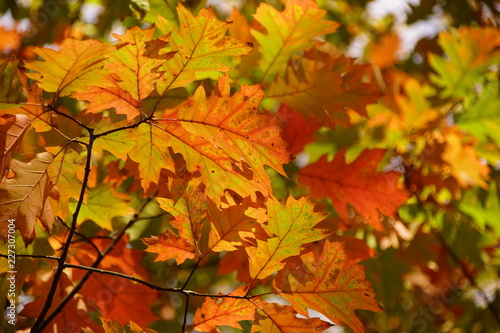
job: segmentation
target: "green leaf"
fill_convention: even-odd
[[[441,32],[439,36],[439,44],[443,49],[446,54],[446,58],[433,54],[429,56],[430,64],[437,74],[430,77],[434,83],[443,88],[442,97],[452,97],[461,98],[467,95],[469,91],[475,83],[481,80],[481,76],[491,65],[500,63],[500,52],[497,47],[500,46],[500,35],[495,27],[473,28],[465,26],[458,30],[455,30],[450,33],[446,32]]]
[[[113,230],[112,223],[112,218],[120,216],[127,216],[135,212],[129,203],[129,196],[125,194],[119,193],[111,188],[109,184],[102,184],[89,190],[87,203],[82,205],[78,218],[78,224],[83,223],[86,219],[91,220],[101,227],[108,230]],[[73,212],[76,207],[76,202],[70,202],[70,208]]]
[[[466,110],[459,118],[457,123],[460,128],[472,134],[483,142],[487,141],[488,137],[492,139],[499,148],[500,146],[500,98],[498,94],[499,84],[497,80],[483,86],[481,95],[470,103],[465,105]]]
[[[466,198],[459,203],[458,208],[464,213],[472,217],[477,226],[482,230],[488,225],[494,230],[496,236],[500,238],[500,222],[498,218],[500,215],[500,200],[497,191],[497,186],[495,181],[491,181],[489,189],[484,205],[478,201],[478,192],[469,192]]]

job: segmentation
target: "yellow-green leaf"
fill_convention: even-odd
[[[221,62],[223,57],[247,54],[252,49],[249,45],[234,38],[225,36],[230,24],[231,23],[220,21],[211,9],[202,9],[196,17],[180,4],[177,9],[180,22],[179,29],[170,21],[159,17],[157,26],[165,35],[169,35],[170,47],[166,50],[176,52],[172,59],[161,67],[165,72],[162,81],[157,83],[159,93],[178,87],[183,87],[197,79],[197,74],[210,71],[226,72],[231,70]]]
[[[90,39],[82,41],[71,38],[63,40],[59,51],[44,47],[35,47],[33,51],[45,61],[35,60],[26,61],[25,66],[29,69],[38,73],[27,73],[27,76],[37,81],[42,89],[48,92],[54,92],[60,96],[65,96],[69,95],[73,92],[85,90],[88,86],[98,86],[103,82],[105,74],[102,63],[106,56],[115,50],[114,46]]]
[[[265,3],[260,4],[254,17],[261,25],[265,28],[266,32],[256,30],[252,30],[252,34],[260,45],[260,50],[262,57],[259,66],[263,72],[262,77],[262,81],[268,81],[273,79],[276,74],[282,72],[291,56],[298,51],[302,51],[309,48],[313,45],[313,38],[326,34],[334,33],[339,24],[331,21],[323,20],[326,11],[319,8],[316,2],[308,0],[292,0],[286,2],[285,10],[280,12],[271,6]]]
[[[380,312],[381,308],[375,299],[375,295],[371,287],[371,283],[365,280],[364,268],[359,265],[345,266],[346,254],[342,243],[326,240],[320,254],[316,251],[311,251],[301,256],[304,265],[298,269],[294,267],[280,271],[274,282],[274,287],[278,294],[290,302],[294,309],[306,317],[309,309],[318,311],[337,324],[349,326],[356,333],[364,332],[364,327],[353,311],[360,309]]]
[[[322,239],[328,236],[329,231],[318,229],[313,227],[324,219],[327,214],[313,212],[314,206],[308,199],[304,197],[298,200],[289,197],[284,207],[277,200],[269,199],[267,204],[269,219],[268,223],[262,225],[270,237],[265,240],[257,240],[257,247],[245,247],[250,261],[250,274],[252,278],[256,278],[263,279],[280,270],[285,265],[284,260],[290,257],[299,255],[303,245]]]

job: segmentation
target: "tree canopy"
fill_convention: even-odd
[[[500,255],[500,200],[496,180],[500,178],[500,7],[496,1],[352,1],[296,0],[280,1],[118,0],[5,1],[0,6],[0,285],[4,332],[332,332],[341,325],[345,332],[494,332],[500,331],[499,273]]]

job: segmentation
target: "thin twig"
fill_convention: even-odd
[[[92,242],[93,241],[83,234],[77,231],[75,231],[75,234],[80,237],[85,241],[91,245],[96,251],[97,253],[101,253],[98,247]],[[68,229],[71,229],[66,224],[61,218],[57,216],[56,218],[62,225],[64,227]],[[74,243],[78,242],[76,240],[72,242]]]
[[[181,332],[184,333],[186,329],[187,319],[188,310],[189,306],[189,299],[190,295],[188,293],[186,296],[186,301],[184,314],[183,323],[182,327]]]
[[[200,293],[195,291],[189,290],[185,290],[181,288],[174,288],[162,287],[157,285],[132,276],[125,274],[102,269],[95,268],[81,265],[71,264],[65,264],[65,268],[72,268],[84,270],[95,273],[114,276],[130,280],[135,282],[146,286],[154,290],[166,292],[180,293],[191,296],[200,297],[222,298],[245,299],[249,300],[255,298],[263,296],[273,294],[271,292],[247,296],[242,296],[226,294],[212,294]]]
[[[54,112],[59,115],[64,117],[72,121],[81,127],[85,129],[90,133],[91,131],[92,133],[94,129],[93,129],[82,123],[76,119],[62,112],[61,112],[54,108],[49,108],[49,110]]]
[[[199,264],[204,257],[205,256],[200,256],[196,263],[195,264],[188,277],[181,288],[181,289],[185,289],[187,286],[190,280],[194,274],[195,270],[199,267]]]

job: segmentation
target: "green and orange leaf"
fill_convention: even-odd
[[[245,249],[249,257],[250,265],[250,274],[252,278],[263,279],[278,271],[284,267],[284,260],[293,256],[298,256],[305,245],[322,239],[328,236],[329,231],[320,229],[314,227],[326,217],[326,214],[317,213],[313,212],[314,205],[305,197],[297,200],[290,196],[284,206],[274,199],[268,199],[267,205],[269,220],[262,226],[267,233],[269,237],[263,240],[257,239],[257,246],[248,246]]]
[[[280,131],[280,122],[277,116],[269,114],[259,114],[257,108],[264,94],[260,85],[244,86],[232,96],[230,96],[229,77],[223,76],[218,81],[214,93],[208,97],[202,87],[198,88],[192,101],[187,101],[181,106],[176,116],[157,123],[166,133],[170,134],[170,145],[174,151],[183,155],[188,171],[193,172],[200,171],[203,183],[207,184],[207,195],[218,204],[226,188],[232,190],[244,197],[254,195],[257,190],[266,195],[270,194],[269,179],[263,166],[269,166],[284,175],[282,165],[289,162],[290,156],[285,147],[286,145],[279,135]]]
[[[234,57],[246,54],[251,50],[251,46],[234,38],[225,35],[231,23],[219,21],[212,9],[203,9],[195,16],[180,4],[177,9],[180,21],[179,29],[171,22],[159,16],[157,25],[161,32],[168,37],[170,44],[166,51],[175,52],[173,58],[163,65],[161,70],[165,72],[161,81],[156,83],[160,93],[179,87],[183,87],[199,78],[201,74],[208,72],[226,72],[230,70],[223,62],[224,57],[230,56]]]
[[[450,97],[463,98],[478,80],[481,74],[487,71],[492,65],[500,63],[500,52],[498,48],[500,45],[500,37],[498,33],[498,29],[494,27],[477,28],[469,27],[462,27],[461,29],[450,32],[441,32],[439,35],[439,44],[447,55],[447,58],[442,57],[435,54],[429,54],[430,63],[437,74],[431,76],[432,81],[439,86],[443,88],[442,97]]]
[[[270,5],[265,3],[260,4],[254,17],[266,31],[252,30],[252,34],[259,44],[262,57],[259,65],[262,72],[262,81],[271,81],[277,73],[282,73],[287,63],[295,52],[309,49],[314,43],[313,38],[323,35],[335,32],[339,24],[335,22],[324,20],[326,11],[319,8],[316,2],[308,0],[294,0],[287,1],[284,11],[280,12]]]
[[[320,253],[313,251],[301,255],[303,266],[297,270],[295,267],[290,269],[286,266],[278,274],[273,285],[276,292],[290,302],[293,308],[302,315],[307,316],[309,309],[318,311],[337,324],[349,326],[356,333],[364,332],[363,326],[353,310],[360,309],[380,312],[381,308],[375,299],[375,295],[371,287],[371,283],[365,280],[364,267],[357,265],[346,265],[346,255],[342,243],[326,240]]]

